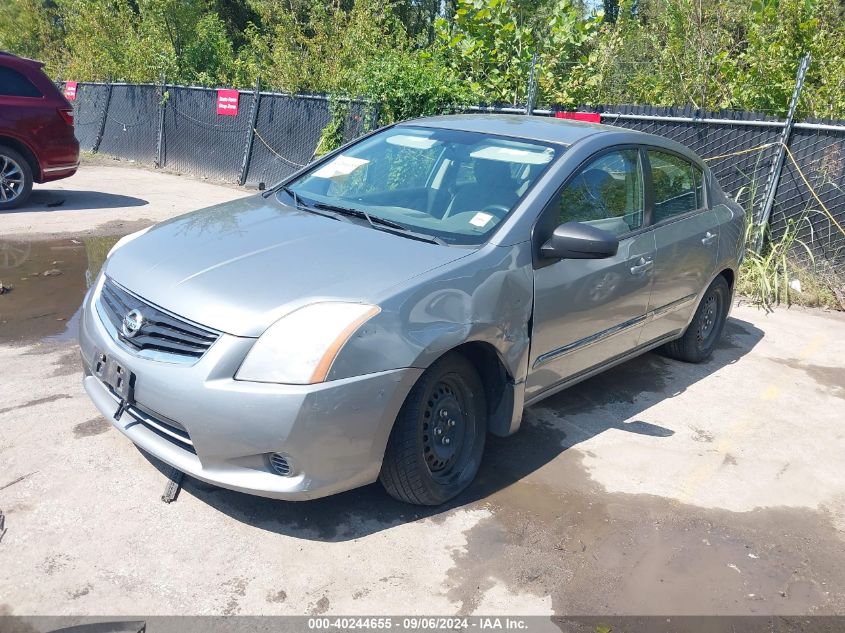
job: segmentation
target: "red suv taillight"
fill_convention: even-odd
[[[74,117],[72,109],[61,109],[61,108],[57,110],[59,114],[62,118],[69,126],[73,127],[74,123]]]

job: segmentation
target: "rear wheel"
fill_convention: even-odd
[[[484,447],[486,432],[486,405],[483,386],[476,370],[465,357],[457,353],[450,353],[440,359],[425,371],[411,391],[401,409],[390,435],[379,479],[389,494],[400,501],[422,505],[438,505],[456,496],[470,484],[477,473]]]
[[[707,360],[711,355],[720,338],[725,324],[730,303],[730,288],[724,277],[719,274],[707,289],[690,324],[682,337],[665,345],[662,349],[666,355],[685,362],[698,363]]]
[[[32,190],[33,180],[32,170],[28,161],[19,153],[11,148],[0,145],[0,211],[14,208],[24,203],[28,198]]]

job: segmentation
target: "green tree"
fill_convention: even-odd
[[[517,105],[524,104],[527,96],[527,86],[533,55],[537,53],[541,62],[541,73],[556,74],[562,79],[568,75],[571,64],[583,54],[598,25],[601,13],[584,17],[580,9],[569,0],[458,0],[454,21],[450,22],[443,17],[436,22],[440,44],[447,52],[447,58],[456,72],[469,83],[473,91],[489,100]],[[540,80],[543,88],[553,87],[554,81]]]
[[[733,96],[732,103],[734,107],[781,113],[785,111],[794,87],[796,71],[801,57],[806,53],[811,54],[812,60],[799,106],[799,113],[820,116],[845,116],[845,22],[843,18],[843,7],[835,0],[769,0],[755,2],[753,17],[748,26],[747,45],[734,62],[734,73],[730,80]]]
[[[0,3],[0,50],[11,51],[23,56],[44,61],[52,72],[60,72],[64,57],[63,43],[64,37],[61,15],[53,0],[5,0]]]

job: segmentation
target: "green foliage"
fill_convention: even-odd
[[[724,0],[620,0],[617,20],[603,25],[585,60],[573,68],[571,77],[553,81],[552,100],[567,103],[647,103],[657,105],[691,105],[707,109],[730,108],[753,110],[782,115],[786,112],[800,58],[809,52],[813,57],[798,114],[845,118],[845,22],[842,5],[835,0],[755,0],[749,3]]]
[[[63,58],[61,47],[63,36],[61,14],[52,0],[1,0],[0,5],[0,50],[11,51],[23,56],[49,62],[54,66],[59,66]]]
[[[459,106],[470,104],[478,98],[470,86],[463,82],[453,70],[438,59],[430,55],[416,51],[401,51],[387,54],[373,61],[362,69],[360,82],[352,92],[366,95],[380,103],[381,123],[387,123],[422,116],[448,112]]]
[[[187,83],[225,84],[230,80],[234,63],[233,47],[223,22],[204,0],[58,0],[57,9],[64,27],[63,47],[66,52],[67,64],[53,63],[51,56],[47,56],[48,70],[58,75],[86,80],[112,79],[139,82],[157,81],[163,72],[169,80]]]
[[[320,156],[329,152],[339,147],[343,144],[345,123],[349,115],[350,108],[350,104],[348,100],[333,99],[330,103],[330,113],[331,117],[329,123],[323,128],[315,153],[316,156]]]
[[[524,105],[533,55],[538,55],[539,103],[569,106],[624,103],[748,109],[783,115],[786,111],[800,57],[809,52],[813,57],[798,114],[845,119],[845,21],[842,0],[604,0],[607,16],[579,0],[289,0],[281,4],[278,0],[0,0],[0,48],[45,61],[52,76],[82,80],[156,81],[164,73],[170,82],[251,86],[259,75],[263,86],[289,92],[315,92],[378,99],[386,121],[439,112],[471,102],[485,101]]]
[[[838,309],[842,308],[832,288],[842,287],[843,278],[834,271],[829,262],[817,260],[808,244],[799,237],[803,229],[812,236],[814,231],[810,218],[821,211],[809,209],[796,218],[790,218],[779,238],[773,239],[767,227],[763,228],[754,219],[754,210],[757,186],[752,182],[746,204],[747,219],[745,240],[746,248],[745,257],[739,271],[736,288],[738,293],[768,311],[781,304]],[[763,232],[762,248],[758,252],[757,247],[761,232]],[[739,192],[736,198],[740,199],[744,192]]]
[[[844,7],[835,0],[758,0],[755,12],[747,31],[748,46],[734,60],[735,74],[729,78],[734,94],[731,103],[734,107],[767,111],[783,112],[793,90],[797,60],[805,53],[812,54],[812,61],[799,106],[799,114],[845,117],[845,23],[842,12]]]
[[[535,53],[542,56],[544,72],[548,75],[557,73],[579,55],[596,30],[600,14],[583,18],[571,0],[458,0],[454,20],[438,19],[436,23],[438,42],[452,68],[468,83],[473,91],[489,101],[520,104],[525,102],[532,59]],[[540,80],[543,85],[550,82]]]

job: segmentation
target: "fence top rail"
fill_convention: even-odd
[[[845,133],[845,122],[843,125],[839,125],[823,123],[800,122],[793,124],[793,128],[836,132]]]
[[[603,112],[599,114],[602,119],[619,120],[636,120],[670,122],[706,124],[763,127],[769,127],[784,128],[785,122],[781,121],[759,120],[726,119],[697,117],[660,115],[654,115],[619,113]]]
[[[361,98],[354,98],[342,96],[333,97],[329,95],[309,94],[300,94],[272,91],[259,91],[260,96],[272,96],[325,101],[335,100],[335,101],[352,103],[366,105],[375,105],[376,102]],[[254,94],[254,90],[239,90],[243,93]]]
[[[608,112],[600,112],[599,115],[604,122],[611,123],[616,120],[632,120],[706,124],[733,126],[766,127],[781,128],[785,126],[785,121],[744,119],[725,119],[706,117],[696,117]],[[463,111],[525,114],[525,108],[514,106],[479,106],[467,106]],[[799,122],[794,124],[793,128],[840,132],[845,133],[845,122],[841,125],[822,123]],[[533,110],[533,115],[550,116],[555,114],[556,110],[538,108]]]

